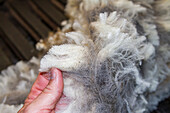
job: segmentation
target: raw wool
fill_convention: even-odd
[[[153,11],[154,7],[152,7],[155,1],[153,0],[147,0],[149,1],[142,0],[144,1],[138,0],[132,0],[136,3],[143,7],[145,7],[145,12],[143,11],[142,13],[138,13],[138,14],[135,19],[135,20],[143,29],[144,33],[141,34],[144,35],[145,35],[148,41],[154,45],[155,46],[159,46],[159,38],[156,24],[155,19],[156,19],[154,9]],[[141,30],[140,28],[139,30]]]
[[[15,105],[10,105],[0,104],[0,109],[1,113],[16,113],[20,110],[18,109],[21,109],[22,105],[14,106]]]
[[[154,4],[154,8],[156,13],[157,19],[156,17],[155,21],[163,26],[166,31],[170,31],[170,1],[168,0],[157,0]]]
[[[151,5],[156,1],[147,1],[133,0],[134,2],[126,0],[93,0],[68,0],[66,11],[71,18],[68,23],[74,31],[66,33],[69,46],[76,46],[89,49],[86,55],[91,57],[89,59],[90,65],[88,62],[83,69],[81,65],[66,65],[67,69],[59,66],[61,64],[52,64],[63,70],[68,75],[70,80],[74,80],[75,86],[77,83],[77,90],[82,93],[75,94],[79,97],[84,98],[86,102],[82,99],[74,100],[75,103],[82,103],[80,104],[71,104],[73,108],[71,110],[75,107],[80,108],[73,111],[78,113],[91,112],[110,113],[118,112],[122,113],[127,112],[139,113],[148,112],[156,108],[159,101],[169,96],[170,95],[169,90],[169,69],[166,64],[169,62],[169,45],[160,44],[161,39],[159,37],[155,20],[154,11]],[[91,100],[91,106],[87,109],[83,109],[83,103],[86,104]],[[63,52],[67,57],[74,53],[72,50],[69,54],[66,48]],[[43,62],[41,67],[46,67],[47,70],[52,67],[51,64],[44,66]],[[58,55],[53,55],[56,60],[61,60],[65,62],[64,58],[58,59]],[[70,61],[75,61],[75,57],[70,57]],[[69,110],[66,108],[64,113],[69,113]],[[160,90],[162,87],[166,87],[166,90]],[[48,59],[42,59],[42,61],[48,61]],[[64,94],[70,94],[66,90]],[[64,49],[67,45],[66,43],[63,47]],[[80,90],[82,89],[86,90],[83,92]],[[89,94],[84,97],[80,95],[84,95]],[[79,52],[82,56],[83,52]],[[158,94],[163,95],[158,97]],[[69,68],[68,66],[74,66]],[[60,51],[56,49],[55,51]],[[72,92],[77,92],[73,90]]]
[[[68,0],[68,3],[66,7],[66,13],[70,16],[72,21],[71,21],[73,25],[73,30],[78,31],[80,31],[86,34],[89,34],[89,30],[87,30],[89,26],[90,22],[89,20],[95,20],[95,22],[97,17],[98,19],[99,14],[102,13],[106,12],[110,13],[114,11],[117,11],[122,14],[125,18],[130,20],[131,19],[139,13],[147,11],[145,10],[147,9],[143,7],[138,4],[133,4],[133,2],[132,1],[124,0]],[[95,18],[96,19],[91,19],[91,18]],[[78,26],[80,27],[77,27]]]
[[[48,55],[45,55],[41,61],[40,70],[38,71],[48,71],[50,68],[55,67],[56,67],[62,70],[63,71],[75,71],[81,67],[82,68],[86,68],[86,64],[87,66],[89,63],[89,58],[88,54],[89,52],[87,47],[77,46],[79,45],[64,44],[66,45],[54,46],[52,47],[47,54]]]
[[[81,82],[78,82],[74,79],[72,78],[76,78],[71,76],[75,76],[75,74],[73,75],[69,74],[68,76],[68,73],[63,73],[64,79],[64,89],[63,94],[67,97],[63,97],[69,100],[70,102],[68,106],[64,108],[63,108],[57,112],[55,113],[81,113],[79,112],[88,113],[95,113],[90,110],[92,109],[90,108],[95,107],[94,102],[94,97],[92,97],[91,92],[87,91],[87,90],[83,85]],[[86,102],[83,101],[86,100]],[[78,100],[80,101],[77,101]]]
[[[147,99],[149,103],[148,102],[147,109],[150,111],[158,109],[157,108],[158,103],[166,98],[168,98],[170,94],[169,95],[170,88],[170,84],[169,80],[170,82],[170,77],[168,76],[165,81],[160,84],[159,85],[157,88],[157,90],[149,95],[148,95]]]
[[[156,109],[156,105],[162,100],[170,96],[170,70],[167,64],[169,63],[170,59],[170,48],[168,44],[165,44],[161,46],[160,47],[157,51],[157,54],[155,59],[149,60],[143,64],[144,70],[143,69],[144,75],[151,75],[147,77],[145,77],[145,80],[150,82],[151,84],[150,89],[149,87],[149,92],[150,94],[146,96],[147,100],[148,100],[148,104],[147,108],[151,111]]]
[[[66,36],[68,36],[68,40],[72,40],[73,44],[68,44],[57,46],[52,47],[49,51],[47,55],[42,58],[40,67],[40,71],[48,71],[51,67],[56,67],[64,71],[71,79],[75,80],[74,85],[74,90],[71,86],[63,87],[70,90],[64,90],[64,94],[70,99],[73,100],[70,105],[72,109],[67,108],[62,112],[65,113],[72,112],[77,113],[81,113],[92,112],[92,110],[96,110],[93,112],[102,113],[121,112],[119,113],[134,112],[139,113],[144,111],[146,104],[140,94],[144,93],[151,84],[142,79],[138,69],[139,62],[143,59],[147,59],[149,56],[145,48],[151,48],[149,52],[150,56],[154,51],[154,47],[150,44],[145,42],[145,36],[139,36],[136,30],[134,25],[126,19],[121,17],[117,12],[113,12],[109,14],[106,12],[104,13],[100,13],[98,20],[90,23],[90,30],[93,31],[90,38],[89,36],[84,34],[80,31],[68,33]],[[70,91],[79,98],[72,99],[74,98],[69,95]],[[78,48],[86,48],[89,50],[82,50]],[[85,104],[87,107],[83,108]],[[87,41],[89,45],[86,45]],[[65,74],[62,75],[65,77]],[[74,57],[71,55],[75,55]],[[67,84],[66,82],[63,84]],[[74,63],[72,62],[77,61]],[[88,104],[91,103],[91,105]]]
[[[70,28],[68,24],[67,26],[64,26],[68,28],[66,30],[64,30],[64,27],[62,31],[61,32],[59,28],[58,30],[59,31],[55,33],[51,32],[49,34],[48,38],[44,40],[41,39],[36,45],[36,49],[45,53],[51,46],[56,45],[60,45],[66,43],[66,39],[65,32],[67,32],[71,29],[68,29]]]
[[[2,71],[0,75],[0,90],[1,94],[0,99],[0,110],[2,113],[6,113],[17,112],[21,107],[29,92],[33,83],[35,80],[38,74],[39,65],[39,61],[37,58],[33,57],[29,62],[25,62],[21,61],[19,62],[15,65],[9,67],[5,70]]]
[[[141,3],[148,6],[150,4],[154,3],[155,0],[131,0],[131,1],[139,3]]]
[[[143,28],[144,32],[143,36],[144,34],[147,38],[148,42],[152,43],[152,45],[157,46],[159,46],[160,42],[159,43],[159,38],[156,24],[154,20],[155,18],[152,13],[149,12],[151,11],[146,11],[148,12],[142,15],[142,16],[140,15],[138,16],[136,20],[137,20],[137,21]]]

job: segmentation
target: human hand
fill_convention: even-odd
[[[65,96],[62,94],[64,85],[63,84],[63,79],[61,71],[55,68],[53,68],[47,73],[40,73],[37,78],[31,89],[31,90],[26,100],[25,101],[24,106],[17,112],[20,113],[54,113],[59,110],[60,110],[60,107],[67,106],[68,103],[67,100],[60,98]]]

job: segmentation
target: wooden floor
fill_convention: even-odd
[[[20,60],[29,60],[32,56],[36,56],[38,54],[37,53],[35,49],[35,44],[41,39],[47,38],[49,32],[52,31],[56,31],[62,21],[66,19],[66,17],[64,14],[64,9],[66,2],[66,0],[0,0],[0,70],[4,69],[8,66],[15,63]]]

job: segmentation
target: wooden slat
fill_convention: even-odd
[[[8,45],[5,41],[5,39],[4,41],[2,37],[0,37],[0,48],[4,53],[7,57],[9,59],[10,63],[15,63],[19,60],[15,54],[15,53],[12,52]]]
[[[31,13],[31,8],[29,6],[28,2],[25,0],[13,0],[15,1],[11,2],[11,4],[14,10],[16,10],[19,15],[29,24],[32,28],[33,29],[42,37],[40,38],[45,38],[48,36],[48,32],[51,30],[46,26],[45,26],[40,19],[41,18],[38,18],[32,11]]]
[[[65,9],[63,4],[62,4],[57,0],[51,0],[52,3],[63,12],[64,12],[64,8]]]
[[[32,28],[19,16],[10,6],[11,5],[7,5],[7,6],[9,10],[12,15],[12,17],[13,15],[15,19],[28,31],[34,39],[34,40],[39,41],[40,39],[40,38]]]
[[[0,70],[1,70],[7,67],[7,66],[12,64],[4,53],[4,52],[0,50]]]
[[[67,1],[68,0],[58,0],[64,5],[66,5]]]
[[[54,7],[50,1],[51,0],[32,0],[43,12],[47,15],[55,22],[60,26],[61,22],[65,19],[66,19],[66,18],[63,13],[58,10]]]
[[[0,37],[0,70],[1,70],[7,67],[7,66],[12,64],[12,63],[9,58],[5,53],[3,49],[4,48],[3,45],[4,47],[2,39]]]
[[[43,13],[37,6],[38,5],[36,5],[30,0],[29,1],[29,3],[32,8],[44,21],[54,30],[58,29],[57,28],[57,24],[50,19],[49,20],[48,16]]]
[[[3,40],[4,40],[6,44],[10,49],[17,57],[18,59],[23,60],[25,59],[22,55],[17,49],[13,43],[9,40],[8,40],[7,36],[8,37],[2,30],[0,27],[0,35],[1,35]]]
[[[16,48],[12,48],[15,52],[15,49],[16,49],[21,53],[24,58],[28,60],[29,59],[31,58],[34,52],[34,49],[33,45],[30,44],[26,39],[24,35],[20,33],[20,32],[11,22],[6,16],[4,16],[5,14],[1,12],[0,13],[0,27],[1,31],[8,37],[2,37],[4,38],[8,38],[8,39]]]

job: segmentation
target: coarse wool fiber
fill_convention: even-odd
[[[21,68],[26,69],[23,67],[17,65],[3,71],[3,75],[0,79],[0,92],[4,92],[0,99],[3,102],[0,105],[0,110],[6,110],[7,108],[14,111],[19,109],[22,103],[21,101],[27,95],[32,84],[38,74],[38,67],[40,72],[48,72],[53,66],[61,70],[62,70],[64,81],[64,94],[70,101],[69,105],[56,113],[148,113],[156,109],[159,102],[169,96],[170,96],[170,70],[168,66],[170,62],[170,23],[170,10],[166,10],[170,7],[170,0],[69,0],[65,10],[70,19],[65,21],[62,23],[63,27],[58,33],[58,39],[60,39],[61,44],[55,46],[55,39],[50,36],[46,43],[41,42],[37,44],[37,48],[40,49],[48,50],[47,54],[39,61],[39,59],[34,58],[27,63],[21,63],[28,69],[22,72]],[[18,93],[22,99],[14,96],[14,89],[10,87],[15,87],[19,93]],[[13,103],[9,100],[17,100],[18,103]],[[47,43],[53,47],[46,46]],[[10,75],[14,73],[15,71],[16,75]],[[29,74],[33,74],[30,78]],[[12,80],[9,78],[13,77]],[[14,99],[9,99],[13,97]]]

